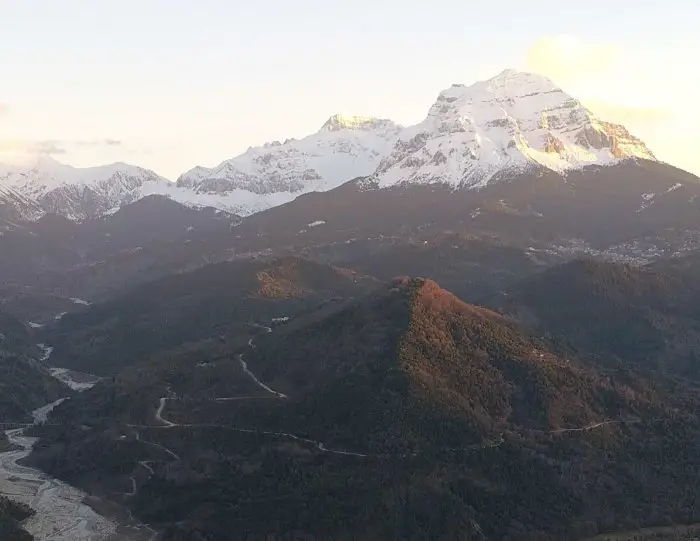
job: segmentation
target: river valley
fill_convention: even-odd
[[[35,537],[36,541],[144,541],[155,539],[156,533],[151,529],[132,520],[119,520],[102,516],[86,503],[86,493],[34,468],[24,466],[18,463],[29,455],[36,439],[25,435],[23,428],[5,431],[10,442],[16,449],[0,453],[0,494],[29,505],[36,513],[24,522],[23,527]],[[60,400],[33,411],[34,422],[38,424],[46,421],[50,412],[65,399]],[[62,380],[75,390],[83,390],[91,386],[84,378],[75,382],[70,378],[67,371],[59,371]]]

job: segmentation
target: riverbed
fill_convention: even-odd
[[[83,502],[86,494],[79,490],[49,476],[39,470],[19,465],[18,462],[29,455],[36,438],[25,437],[22,429],[6,431],[9,441],[20,448],[14,451],[0,453],[0,493],[30,506],[37,512],[24,523],[25,529],[39,541],[105,541],[116,533],[117,525],[111,521],[99,515]],[[35,422],[45,421],[49,412],[63,400],[59,400],[35,411],[34,416]]]
[[[34,468],[23,466],[17,463],[29,455],[37,438],[25,437],[23,428],[6,432],[10,442],[16,446],[16,450],[0,453],[0,494],[29,505],[36,513],[24,522],[23,527],[35,537],[36,541],[134,541],[155,538],[155,532],[149,528],[131,521],[127,524],[102,516],[85,503],[86,493]],[[50,412],[65,399],[62,399],[33,411],[34,423],[45,422]],[[86,382],[76,382],[75,388],[86,389]]]

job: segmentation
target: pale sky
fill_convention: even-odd
[[[147,167],[171,179],[195,165],[214,165],[265,141],[304,136],[315,131],[334,113],[382,116],[407,125],[421,121],[440,90],[456,82],[469,84],[511,67],[544,73],[607,120],[623,123],[662,159],[700,174],[700,154],[697,150],[700,119],[700,33],[700,2],[689,0],[588,0],[574,3],[557,0],[501,0],[497,2],[390,0],[275,0],[242,2],[229,0],[0,0],[0,161],[16,160],[38,152],[50,152],[58,160],[78,166],[124,161]]]

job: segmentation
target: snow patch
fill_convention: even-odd
[[[66,368],[57,368],[55,367],[50,369],[51,376],[66,384],[70,388],[78,392],[82,392],[91,389],[99,382],[100,377],[79,373]]]
[[[48,361],[52,353],[54,348],[43,343],[38,343],[37,346],[38,347],[42,350],[42,355],[40,359],[43,362]]]
[[[642,197],[642,202],[640,206],[636,211],[636,213],[640,213],[650,207],[654,202],[654,198],[656,197],[656,193],[652,192],[647,193],[643,193],[641,197]]]

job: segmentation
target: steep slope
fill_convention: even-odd
[[[16,191],[11,187],[2,185],[2,171],[0,168],[0,233],[16,228],[15,222],[25,220],[33,220],[43,215],[43,211],[39,205],[34,201],[24,196]]]
[[[649,265],[648,268],[660,273],[670,274],[683,277],[687,280],[694,282],[700,282],[700,251],[695,251],[681,257],[665,258],[657,261]]]
[[[303,193],[328,190],[354,178],[371,174],[393,145],[401,128],[390,120],[336,115],[328,120],[318,132],[299,140],[288,140],[283,143],[275,142],[259,147],[251,148],[243,154],[225,162],[212,169],[197,167],[183,174],[177,181],[177,186],[187,190],[171,191],[168,195],[183,202],[194,201],[225,209],[240,215],[247,215],[288,202]]]
[[[574,168],[590,165],[606,165],[628,158],[654,159],[653,155],[640,140],[629,134],[624,127],[599,120],[578,101],[565,93],[544,76],[507,70],[493,78],[470,86],[454,85],[440,94],[423,122],[403,131],[392,153],[382,162],[373,178],[383,187],[405,182],[426,183],[447,183],[455,186],[475,188],[484,186],[496,175],[511,175],[543,167],[562,172]]]
[[[258,336],[244,354],[248,373],[238,373],[250,383],[262,382],[274,391],[255,394],[242,387],[225,398],[204,397],[197,386],[210,379],[193,372],[196,383],[177,370],[157,363],[132,368],[56,409],[55,416],[63,425],[47,430],[32,459],[53,473],[106,495],[136,486],[135,495],[122,499],[140,518],[165,529],[165,539],[253,540],[284,539],[291,532],[301,538],[353,540],[452,540],[517,539],[527,541],[582,540],[608,530],[672,522],[696,522],[698,496],[695,477],[700,429],[695,391],[657,377],[654,385],[630,371],[622,374],[602,373],[573,359],[562,359],[498,314],[463,303],[431,282],[419,279],[400,279],[362,298],[316,311]]]
[[[250,324],[262,321],[267,322],[276,317],[287,317],[336,297],[344,298],[355,295],[373,286],[373,281],[339,269],[291,257],[270,262],[249,261],[208,265],[192,272],[175,275],[140,286],[108,301],[87,307],[83,312],[67,315],[46,330],[45,342],[54,346],[53,361],[59,365],[101,375],[115,373],[129,365],[145,361],[153,355],[187,343],[212,338],[244,343],[253,328]]]
[[[4,166],[0,168],[0,187],[5,191],[17,194],[24,200],[24,216],[30,219],[37,216],[37,206],[44,213],[57,214],[75,220],[82,220],[101,216],[121,206],[137,200],[145,194],[165,191],[169,182],[151,171],[131,165],[120,163],[96,167],[78,168],[63,164],[47,156],[40,156],[32,167],[14,167]]]
[[[544,344],[523,334],[511,322],[491,311],[463,303],[433,282],[420,279],[399,279],[387,288],[320,320],[294,323],[261,346],[256,361],[266,382],[287,394],[300,397],[297,403],[284,410],[288,427],[296,416],[310,434],[320,433],[337,446],[384,451],[420,447],[424,445],[456,447],[474,444],[507,428],[553,429],[585,425],[623,414],[641,413],[646,407],[644,399],[614,403],[612,395],[624,396],[625,390],[581,366],[566,361],[549,352]],[[315,357],[323,359],[309,363]]]
[[[486,301],[490,305],[516,318],[539,332],[547,332],[561,342],[585,354],[596,356],[601,361],[628,367],[638,367],[673,375],[680,375],[696,379],[700,378],[700,283],[694,278],[671,272],[663,273],[656,269],[639,268],[597,261],[583,260],[555,267],[525,280]]]
[[[0,313],[0,422],[25,422],[30,416],[31,411],[55,400],[68,393],[68,388],[50,376],[48,370],[37,360],[41,354],[40,349],[32,343],[30,332],[23,324],[7,314]]]

